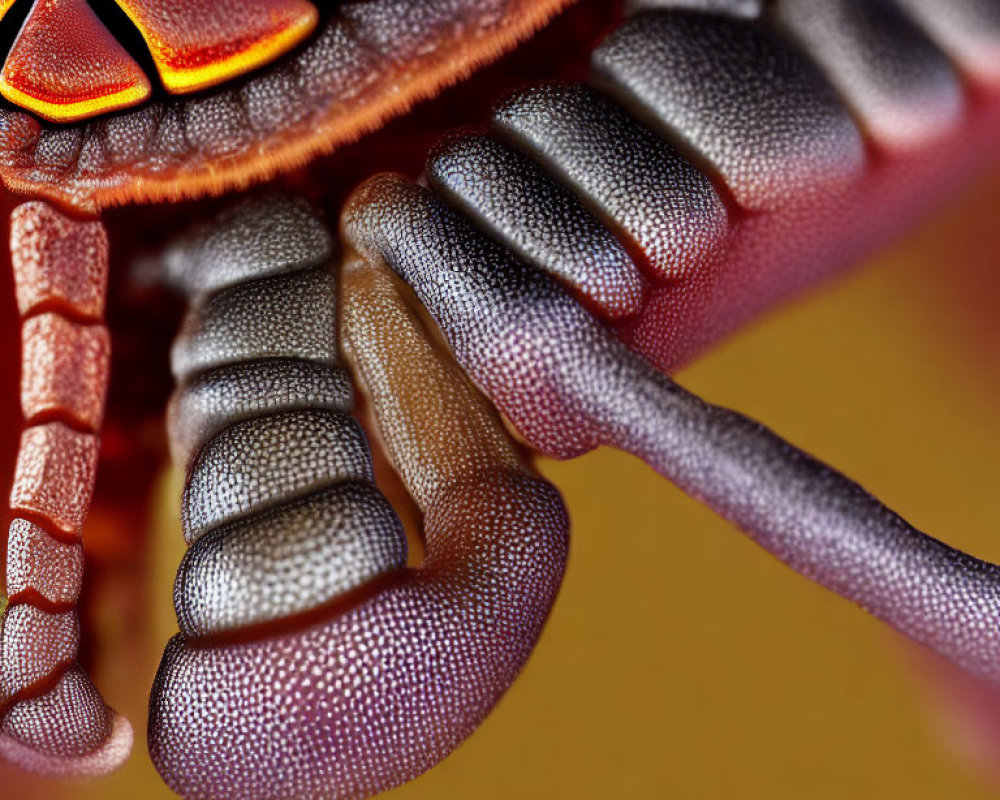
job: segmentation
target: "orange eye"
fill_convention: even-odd
[[[136,105],[148,98],[151,90],[150,82],[138,64],[113,37],[84,0],[36,0],[0,73],[0,94],[13,103],[29,110],[46,120],[65,123]],[[4,0],[0,12],[5,12],[14,0]]]
[[[185,0],[178,2],[159,0],[117,0],[118,4],[132,20],[146,41],[165,88],[172,94],[185,94],[219,84],[264,65],[296,46],[314,31],[318,23],[317,9],[305,0],[257,0],[250,2],[235,0]]]

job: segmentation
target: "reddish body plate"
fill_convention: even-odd
[[[28,16],[0,74],[0,93],[9,101],[53,122],[68,123],[136,105],[150,97],[151,85],[140,66],[114,38],[84,0],[38,0]]]
[[[194,0],[178,3],[159,0],[119,0],[119,4],[132,20],[147,42],[165,88],[173,94],[185,94],[219,84],[269,63],[300,43],[314,31],[318,22],[318,13],[315,7],[304,0],[259,0],[255,2]]]

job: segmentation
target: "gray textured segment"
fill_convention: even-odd
[[[51,613],[26,603],[8,607],[3,618],[3,626],[0,632],[0,706],[43,679],[56,675],[62,669],[76,660],[80,636],[80,625],[75,609],[59,613]]]
[[[618,231],[633,242],[657,277],[666,280],[691,277],[710,261],[728,231],[727,210],[708,179],[687,162],[676,150],[618,107],[591,90],[581,86],[549,85],[522,90],[500,105],[494,113],[494,128],[534,155],[551,172],[576,191]]]
[[[1000,0],[895,0],[898,4],[922,26],[966,73],[983,82],[994,85],[1000,84]]]
[[[535,273],[489,242],[428,193],[394,178],[378,177],[360,189],[348,210],[344,229],[353,247],[370,258],[384,260],[411,286],[439,326],[459,362],[532,446],[563,459],[605,443],[635,453],[688,493],[702,500],[790,566],[860,605],[910,637],[933,648],[961,666],[1000,682],[1000,568],[966,555],[920,533],[853,482],[784,441],[758,423],[733,412],[710,405],[683,390],[630,350],[577,304],[555,282]]]
[[[373,481],[370,453],[362,430],[354,419],[344,413],[325,411],[299,411],[254,418],[230,426],[204,446],[193,463],[182,501],[182,522],[186,539],[191,544],[213,527],[341,481],[354,480]]]
[[[764,0],[626,0],[624,6],[626,13],[635,13],[646,10],[688,10],[713,14],[724,14],[747,19],[754,19],[759,17],[763,10]]]
[[[90,679],[80,667],[74,664],[59,679],[55,686],[45,694],[18,702],[6,713],[0,726],[5,734],[37,751],[61,758],[72,758],[94,752],[106,742],[111,733],[110,713]]]
[[[688,393],[638,358],[605,380],[586,388],[594,400],[604,400],[604,416],[619,429],[608,443],[634,453],[681,488],[741,528],[752,539],[795,570],[857,604],[910,638],[930,647],[962,667],[995,683],[1000,683],[1000,568],[972,557],[922,533],[845,476],[788,443],[760,423],[728,409],[713,406]]]
[[[317,608],[379,576],[406,566],[407,545],[404,531],[392,508],[372,484],[352,482],[338,485],[206,534],[190,548],[178,572],[174,598],[181,632],[188,638],[211,636],[252,625],[269,622]]]
[[[623,245],[584,205],[579,198],[547,176],[539,166],[523,155],[485,135],[452,135],[441,142],[432,154],[427,167],[429,184],[457,204],[481,226],[521,258],[564,280],[595,304],[605,316],[616,318],[636,313],[641,306],[644,284],[642,276]]]
[[[574,457],[600,444],[589,422],[576,405],[577,388],[560,386],[563,376],[576,375],[593,363],[593,349],[604,347],[604,333],[575,352],[561,346],[567,330],[591,329],[604,332],[604,328],[565,292],[553,278],[522,263],[428,191],[391,176],[378,176],[360,188],[345,212],[343,228],[349,244],[370,260],[384,259],[415,292],[441,330],[460,366],[535,447],[561,458]],[[616,351],[609,351],[608,364],[613,364]]]
[[[556,491],[539,479],[519,474],[510,479],[472,481],[426,517],[429,565],[406,571],[357,603],[304,625],[218,646],[187,645],[179,635],[167,647],[151,694],[149,754],[176,793],[191,800],[322,800],[370,797],[419,775],[439,762],[479,725],[520,671],[532,649],[558,590],[566,555],[568,522]]]
[[[883,146],[889,148],[909,148],[923,145],[957,125],[964,106],[962,89],[952,64],[930,39],[890,0],[778,0],[772,7],[774,17],[803,47],[818,64],[860,119],[864,128]]]
[[[826,193],[859,177],[866,163],[862,136],[826,79],[810,64],[777,37],[751,24],[725,17],[678,12],[648,12],[635,15],[623,23],[592,54],[594,79],[666,136],[682,140],[718,172],[740,204],[752,210],[767,210],[804,202],[805,195]]]
[[[336,285],[334,277],[324,269],[311,269],[292,274],[246,283],[211,296],[189,310],[171,353],[172,371],[179,382],[186,381],[195,374],[222,365],[268,358],[296,358],[336,364],[339,359],[336,336]]]
[[[350,379],[346,372],[321,363],[292,359],[269,359],[225,366],[201,374],[175,392],[168,411],[168,429],[175,464],[185,467],[201,445],[231,423],[272,413],[313,408],[347,412],[353,406],[353,392]]]
[[[167,280],[186,293],[195,295],[217,291],[243,282],[325,264],[332,256],[332,237],[305,200],[281,194],[271,194],[248,199],[224,211],[210,223],[200,226],[170,246],[163,257]]]

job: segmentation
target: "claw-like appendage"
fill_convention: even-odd
[[[408,780],[434,765],[475,729],[513,680],[533,648],[558,589],[566,557],[568,523],[558,494],[525,466],[496,416],[444,352],[432,345],[386,269],[356,264],[345,273],[342,327],[374,408],[378,433],[424,517],[426,556],[417,567],[406,567],[407,545],[399,519],[374,485],[367,445],[355,420],[331,406],[331,375],[341,370],[337,354],[313,343],[337,343],[333,317],[304,312],[318,305],[336,308],[333,279],[318,280],[327,251],[277,267],[238,237],[226,238],[227,220],[210,240],[230,244],[212,257],[242,266],[243,284],[200,287],[211,295],[195,303],[174,353],[179,386],[171,418],[181,454],[193,453],[182,515],[190,548],[179,571],[174,598],[181,630],[164,654],[150,703],[150,754],[167,783],[184,798],[342,798],[367,796]],[[254,388],[271,390],[282,402],[253,404]],[[250,277],[257,264],[268,277]],[[306,279],[311,291],[295,290]]]

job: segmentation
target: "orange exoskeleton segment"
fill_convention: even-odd
[[[185,94],[216,85],[269,63],[298,44],[313,32],[318,22],[318,13],[315,7],[304,0],[257,0],[253,2],[198,0],[187,0],[181,3],[166,3],[161,0],[117,0],[119,4],[132,20],[147,42],[164,86],[172,94]]]
[[[151,90],[150,82],[139,65],[115,39],[84,0],[38,0],[27,18],[0,74],[0,93],[8,100],[52,122],[67,123],[137,105],[149,97]]]

